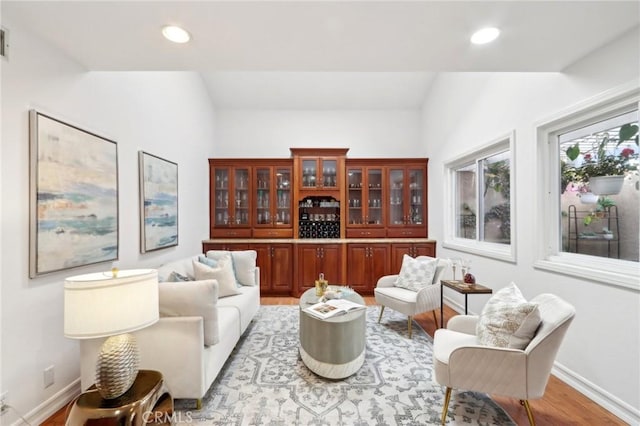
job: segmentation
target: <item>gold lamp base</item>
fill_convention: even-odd
[[[123,334],[109,337],[103,344],[99,355],[96,367],[96,387],[100,395],[105,399],[114,399],[124,394],[133,384],[137,376],[139,367],[139,354],[136,341],[134,336],[130,334]]]

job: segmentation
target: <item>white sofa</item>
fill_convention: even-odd
[[[136,337],[140,352],[140,368],[160,371],[173,397],[177,399],[195,399],[200,401],[215,379],[240,338],[258,311],[260,304],[260,279],[259,268],[255,267],[255,286],[240,286],[238,290],[240,294],[218,298],[218,284],[216,280],[196,281],[201,284],[198,291],[187,294],[181,289],[194,288],[194,282],[163,283],[173,271],[193,278],[193,260],[199,257],[195,256],[165,264],[159,268],[161,318],[156,324],[133,333]],[[94,383],[96,361],[104,339],[81,340],[81,386],[83,391]],[[180,306],[168,316],[163,316],[163,293],[165,300],[172,302],[174,308],[178,300]],[[196,298],[194,303],[186,303]],[[208,337],[209,342],[214,344],[205,344]]]

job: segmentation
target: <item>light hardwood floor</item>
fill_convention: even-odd
[[[627,425],[623,421],[558,379],[552,376],[547,387],[544,397],[530,402],[538,426],[579,425]],[[529,425],[525,410],[516,399],[494,396],[493,398],[499,405],[505,409],[518,425]],[[260,302],[264,305],[298,305],[298,299],[290,297],[262,297]],[[433,337],[436,327],[431,313],[416,316],[416,320],[427,333]],[[65,407],[41,424],[44,426],[64,426],[67,407]],[[446,306],[444,310],[445,321],[457,313]],[[364,297],[367,305],[375,305],[374,297]]]

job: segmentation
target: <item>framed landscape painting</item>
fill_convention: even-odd
[[[139,155],[140,189],[141,233],[141,253],[178,245],[178,168],[177,164],[140,150]]]
[[[118,174],[116,142],[86,131],[34,110],[29,111],[30,161],[30,277],[118,259]]]

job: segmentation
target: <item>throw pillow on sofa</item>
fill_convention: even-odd
[[[165,282],[159,283],[159,312],[161,317],[196,316],[203,318],[204,334],[204,342],[206,346],[214,345],[219,342],[218,313],[217,300],[218,302],[218,283],[214,280],[204,280],[200,281],[178,282]]]
[[[506,347],[516,349],[524,349],[533,338],[541,321],[540,314],[536,303],[528,303],[514,282],[499,291],[492,296],[483,309],[476,327],[476,334],[481,345],[497,347]]]
[[[210,250],[206,252],[206,256],[211,259],[218,260],[230,253],[232,261],[235,277],[238,283],[245,286],[256,286],[257,284],[255,278],[257,256],[257,252],[254,250],[235,250],[231,251],[219,250]]]
[[[241,294],[236,285],[235,276],[233,272],[230,256],[228,259],[222,259],[218,261],[218,267],[213,268],[203,264],[196,260],[193,261],[194,273],[196,280],[201,280],[212,279],[217,280],[219,288],[218,289],[218,297],[221,298],[238,294]]]
[[[194,281],[194,279],[186,275],[181,274],[178,272],[175,271],[171,272],[166,280],[168,282],[177,282]]]
[[[215,267],[218,266],[218,262],[215,260],[211,258],[209,258],[203,255],[198,255],[198,260],[199,262],[211,267]]]

